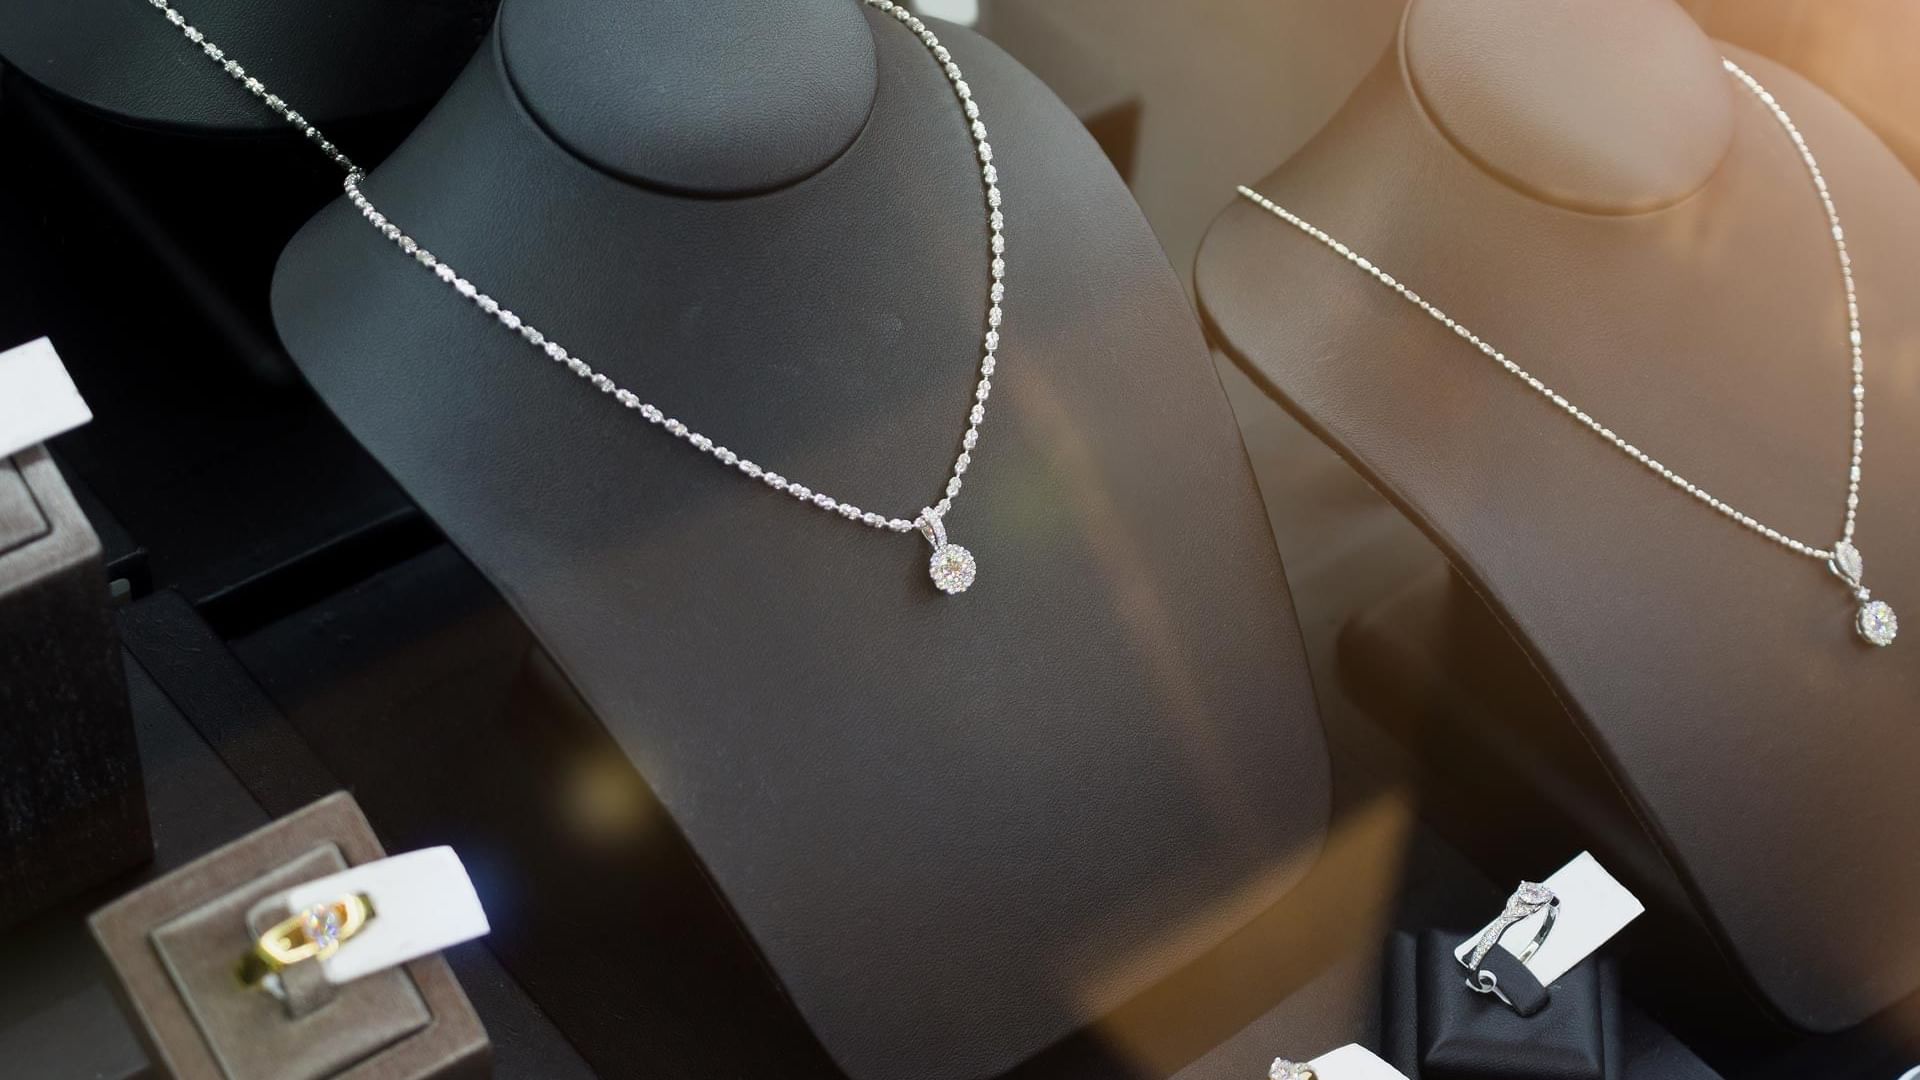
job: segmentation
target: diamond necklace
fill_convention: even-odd
[[[893,17],[913,33],[940,64],[964,115],[979,163],[988,212],[990,271],[983,356],[966,426],[942,498],[912,518],[884,516],[810,488],[746,458],[640,398],[485,293],[403,231],[376,208],[361,189],[366,174],[315,127],[211,41],[166,0],[148,2],[234,80],[313,143],[346,172],[344,191],[366,220],[388,240],[509,331],[642,418],[719,462],[777,491],[860,525],[900,533],[921,532],[933,548],[928,570],[935,586],[948,595],[964,591],[976,580],[976,559],[966,548],[948,541],[944,521],[959,493],[977,443],[994,374],[1005,290],[1004,217],[993,152],[972,91],[947,49],[921,20],[892,0],[858,0]]]
[[[1753,77],[1730,60],[1722,59],[1725,70],[1763,102],[1798,150],[1826,213],[1840,268],[1848,313],[1853,385],[1852,452],[1842,538],[1828,550],[1803,542],[1768,526],[1709,493],[1620,436],[1430,302],[1336,238],[1249,187],[1239,186],[1238,193],[1326,246],[1422,310],[1563,411],[1663,479],[1750,530],[1801,555],[1825,562],[1859,604],[1854,625],[1862,638],[1876,647],[1892,644],[1899,625],[1892,606],[1873,598],[1863,583],[1864,558],[1853,541],[1860,498],[1865,389],[1861,331],[1850,258],[1827,183],[1803,137],[1781,105]]]

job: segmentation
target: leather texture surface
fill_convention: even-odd
[[[1907,641],[1876,651],[1855,637],[1852,602],[1824,567],[1742,530],[1603,443],[1403,300],[1262,209],[1239,199],[1216,220],[1196,264],[1202,309],[1232,358],[1425,529],[1518,641],[1566,709],[1542,723],[1572,723],[1642,818],[1648,844],[1672,866],[1733,964],[1783,1017],[1808,1030],[1843,1029],[1903,996],[1920,981],[1920,854],[1899,839],[1920,832],[1920,802],[1911,797],[1911,763],[1920,758],[1920,672]],[[1762,104],[1728,80],[1736,132],[1725,161],[1697,195],[1653,214],[1586,216],[1531,200],[1465,161],[1420,115],[1394,50],[1300,154],[1256,185],[1408,283],[1587,410],[1720,497],[1799,537],[1830,544],[1844,511],[1850,405],[1845,313],[1828,230],[1797,155]],[[1866,328],[1869,429],[1859,536],[1872,588],[1896,606],[1920,604],[1920,564],[1911,559],[1920,506],[1920,315],[1909,301],[1920,285],[1920,186],[1861,124],[1800,78],[1759,58],[1727,50],[1781,99],[1818,154],[1848,232]]]
[[[1384,976],[1382,1057],[1412,1080],[1437,1080],[1444,1075],[1493,1080],[1504,1077],[1549,1080],[1572,1076],[1627,1080],[1715,1080],[1719,1075],[1667,1030],[1654,1021],[1619,989],[1616,969],[1609,958],[1586,961],[1553,986],[1554,1003],[1532,1019],[1521,1020],[1496,1002],[1489,1003],[1504,1019],[1454,1000],[1458,996],[1479,999],[1457,981],[1461,969],[1450,950],[1466,933],[1400,932],[1389,938]]]
[[[316,124],[424,104],[436,96],[470,56],[489,23],[495,0],[328,0],[324,4],[270,0],[182,0],[177,6],[190,23]],[[287,125],[243,89],[144,0],[21,0],[0,5],[0,59],[46,87],[96,109],[133,121],[162,127],[230,132],[278,131]]]
[[[1492,985],[1505,997],[1509,1008],[1521,1018],[1532,1018],[1551,1003],[1551,994],[1513,954],[1502,949],[1495,949],[1484,958],[1476,974],[1483,972],[1492,977]]]
[[[840,0],[791,0],[774,6],[752,0],[651,0],[544,0],[503,5],[498,37],[506,71],[530,113],[557,143],[622,178],[674,191],[712,195],[770,190],[804,179],[838,158],[865,126],[876,88],[875,45],[859,6]],[[709,9],[740,11],[738,15],[715,17]]]
[[[1104,1014],[1277,901],[1320,850],[1329,769],[1286,587],[1235,424],[1177,280],[1125,189],[1082,127],[1033,77],[970,32],[939,27],[980,101],[1007,197],[1009,296],[991,411],[949,529],[980,558],[980,581],[956,599],[930,589],[924,540],[854,527],[717,468],[533,352],[383,241],[343,203],[328,208],[288,246],[274,284],[275,319],[292,355],[329,405],[515,607],[653,788],[821,1041],[851,1076],[937,1078],[994,1075]],[[367,186],[385,212],[496,297],[647,398],[739,451],[818,489],[905,517],[938,496],[970,403],[988,281],[984,198],[962,115],[934,59],[889,17],[869,11],[880,83],[866,127],[842,156],[804,182],[748,199],[682,199],[621,182],[556,145],[530,120],[490,45]],[[616,1002],[626,971],[603,951],[582,959],[579,978]],[[608,893],[603,915],[617,922],[624,898]]]
[[[1468,934],[1428,931],[1419,935],[1417,1023],[1421,1080],[1620,1080],[1625,1074],[1620,1042],[1621,1015],[1617,979],[1610,965],[1601,959],[1578,965],[1545,990],[1510,953],[1497,947],[1486,960],[1517,1004],[1527,999],[1540,1008],[1530,1015],[1522,1015],[1490,995],[1477,994],[1466,985],[1467,970],[1455,959],[1452,949]]]
[[[335,998],[320,1009],[298,1017],[289,1016],[281,1001],[261,990],[240,985],[233,970],[256,930],[248,922],[248,911],[272,893],[348,868],[335,845],[325,843],[235,890],[214,897],[154,929],[152,944],[227,1080],[325,1080],[393,1042],[427,1026],[433,1018],[403,969],[388,969],[341,988]]]

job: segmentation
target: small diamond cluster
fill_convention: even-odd
[[[1528,914],[1552,902],[1555,894],[1545,885],[1533,882],[1522,881],[1514,894],[1510,899],[1508,910]]]
[[[1831,562],[1835,553],[1789,536],[1724,502],[1668,467],[1593,417],[1430,302],[1336,238],[1249,187],[1241,186],[1238,193],[1326,246],[1422,310],[1571,417],[1668,482],[1746,528],[1801,555]],[[1861,326],[1850,257],[1827,182],[1803,136],[1774,97],[1734,62],[1722,59],[1725,70],[1765,104],[1798,151],[1823,206],[1838,259],[1845,296],[1852,377],[1852,450],[1842,539],[1852,541],[1858,510],[1864,442],[1864,368]]]
[[[320,955],[328,955],[341,944],[342,920],[340,915],[332,904],[314,904],[302,914],[302,929],[309,941],[319,949]]]
[[[299,131],[347,173],[344,186],[348,198],[370,224],[399,249],[509,331],[559,365],[651,423],[722,464],[802,502],[865,526],[903,533],[916,531],[923,517],[888,517],[825,494],[762,466],[697,431],[617,383],[474,285],[382,214],[361,189],[366,174],[318,130],[195,28],[166,0],[149,0],[150,4],[243,87]],[[981,171],[987,211],[990,277],[980,373],[957,454],[942,497],[931,509],[936,516],[946,516],[960,492],[978,442],[996,367],[1005,292],[1005,223],[998,172],[977,101],[950,52],[920,18],[892,0],[858,0],[894,18],[917,37],[940,66],[962,110]]]
[[[977,574],[976,560],[966,548],[952,544],[945,544],[935,550],[930,559],[930,574],[936,586],[949,595],[962,593],[973,584]]]
[[[1277,1057],[1269,1067],[1268,1080],[1315,1080],[1315,1073],[1308,1065]]]
[[[1857,615],[1857,627],[1862,636],[1872,644],[1883,647],[1889,645],[1896,639],[1899,625],[1897,616],[1892,607],[1883,601],[1874,600],[1862,605]]]

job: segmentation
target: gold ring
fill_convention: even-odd
[[[370,899],[365,894],[350,894],[336,900],[312,905],[281,922],[262,934],[240,963],[239,976],[243,984],[253,986],[294,964],[309,960],[323,960],[335,954],[343,944],[357,934],[375,915]]]

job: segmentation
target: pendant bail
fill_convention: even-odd
[[[1827,564],[1830,571],[1847,583],[1851,588],[1858,589],[1863,586],[1864,570],[1864,561],[1859,549],[1848,539],[1844,538],[1834,544],[1831,555]]]
[[[946,530],[940,514],[932,508],[923,508],[915,522],[919,529],[936,551],[948,545]]]

